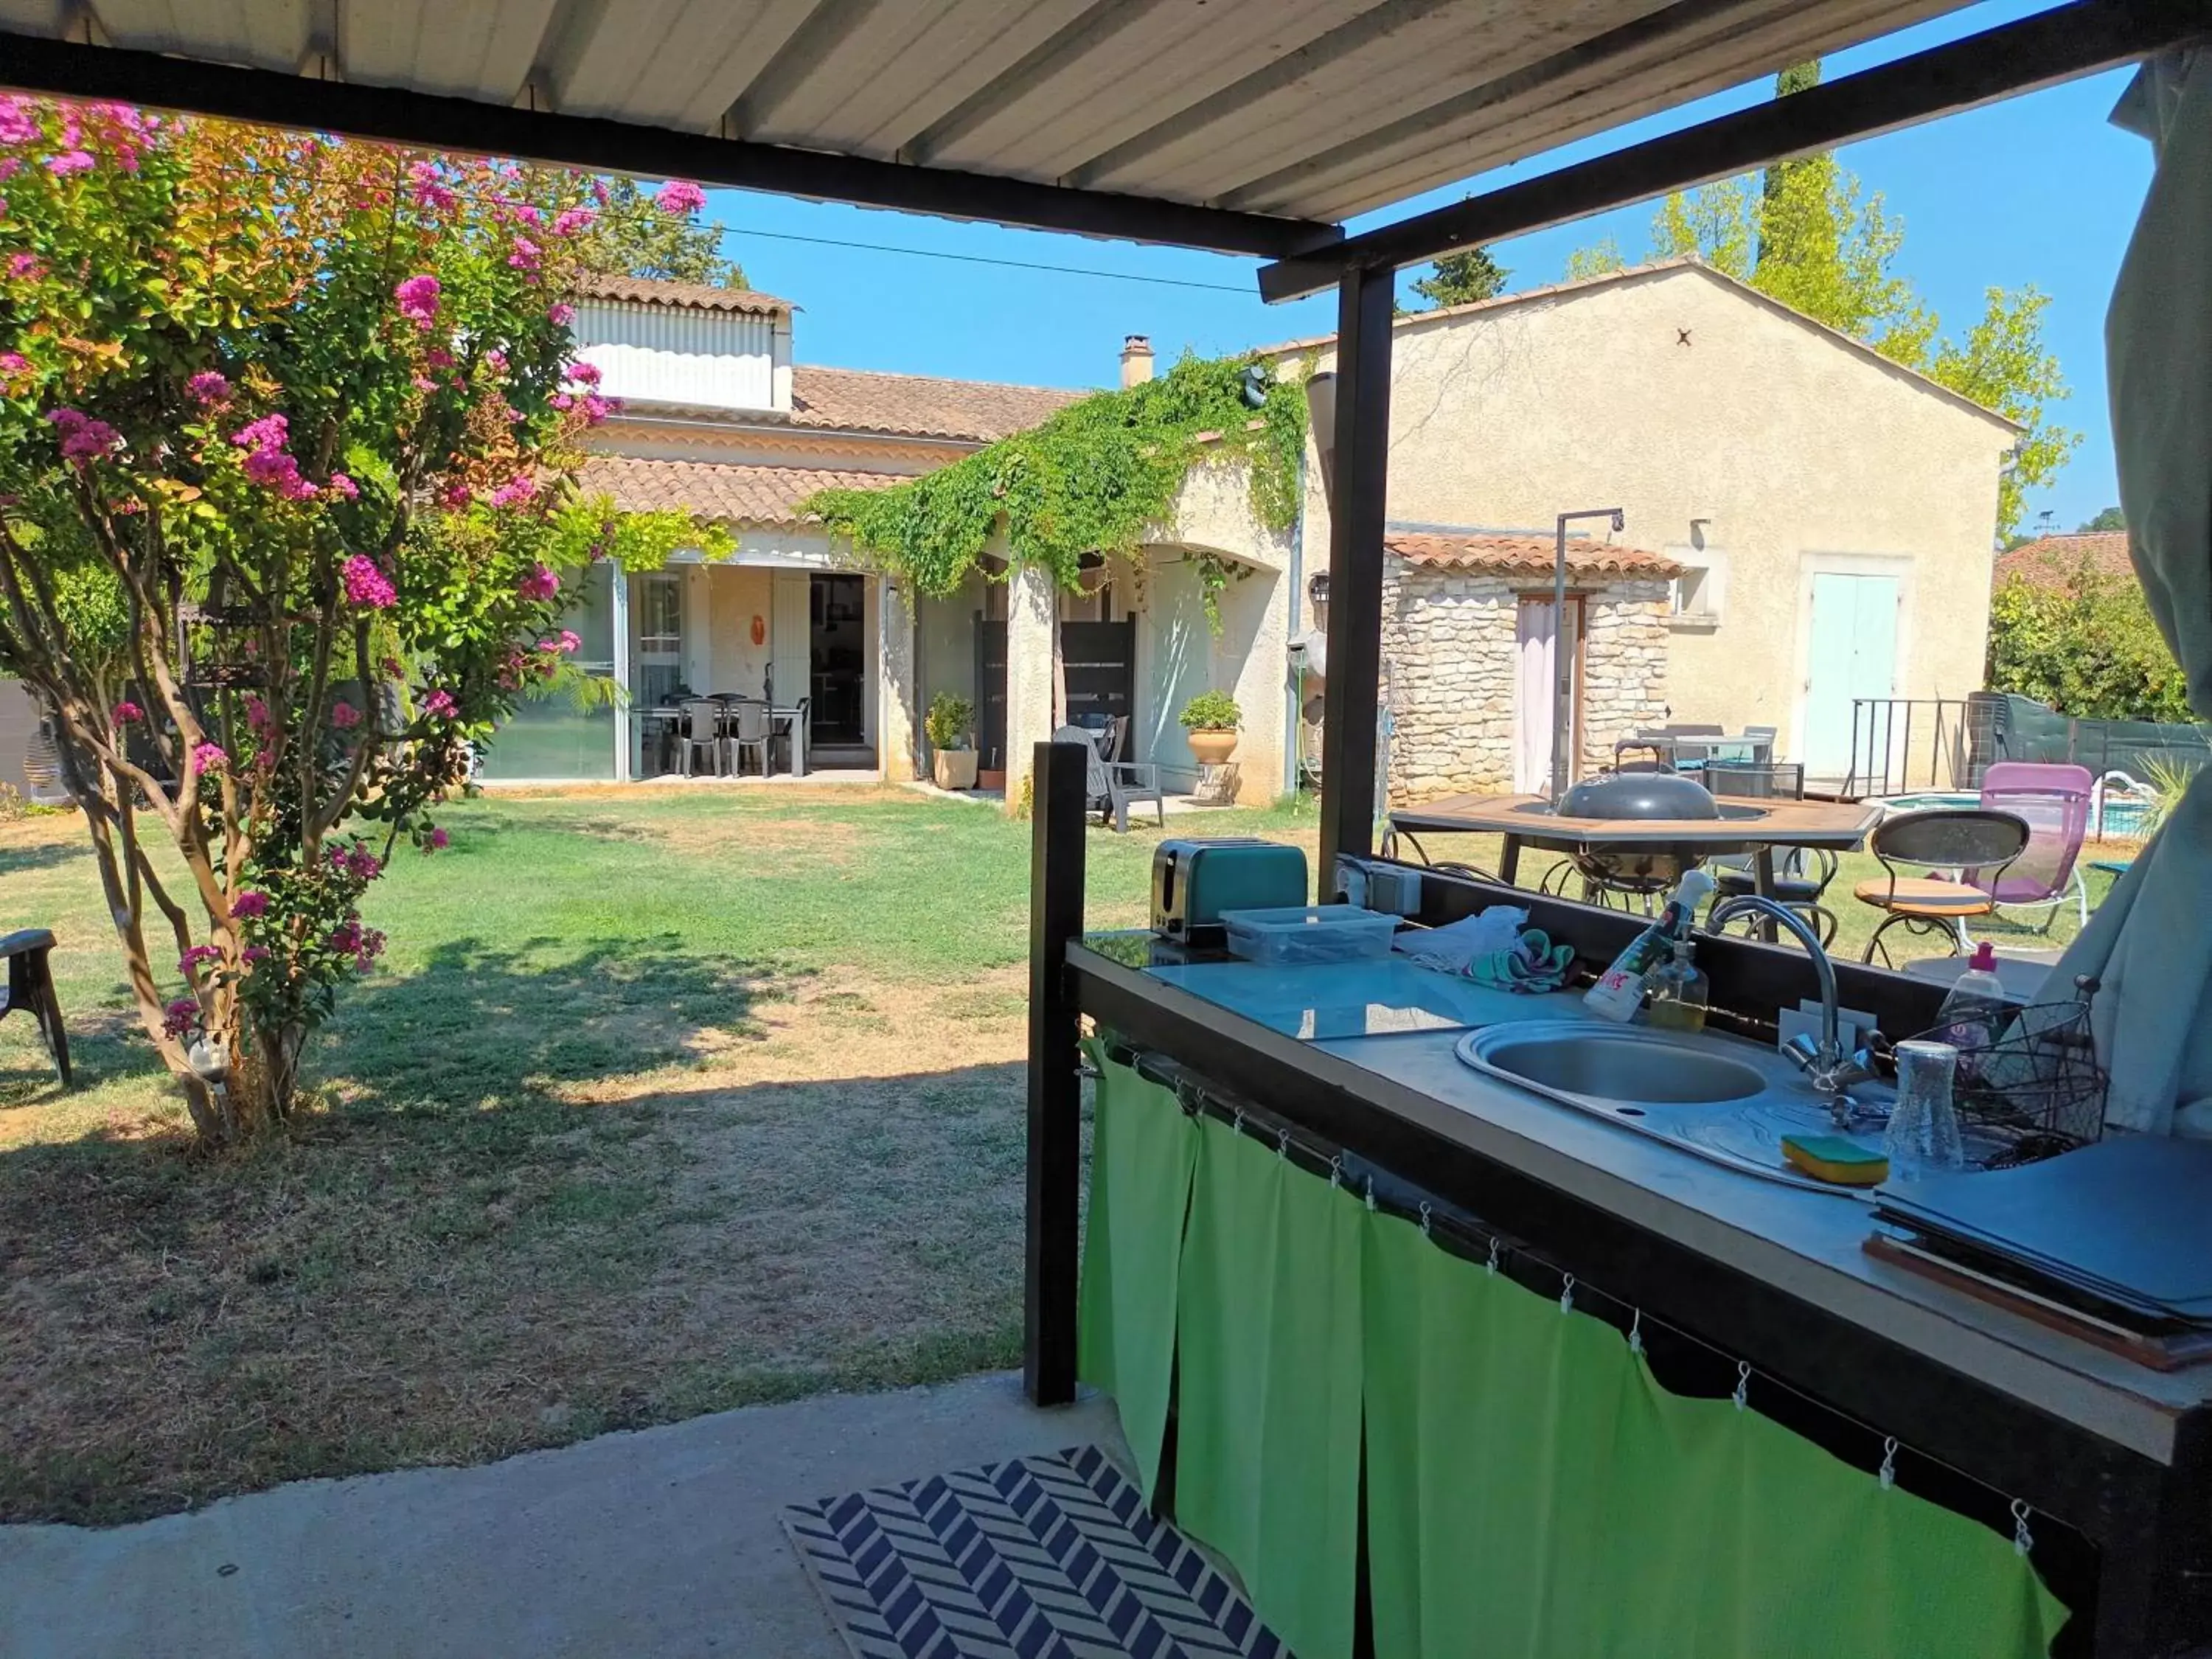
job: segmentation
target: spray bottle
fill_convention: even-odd
[[[1625,1024],[1632,1020],[1641,1007],[1651,974],[1672,957],[1675,939],[1689,937],[1699,904],[1715,890],[1712,878],[1699,869],[1686,871],[1659,917],[1623,951],[1585,995],[1584,1006],[1589,1012]]]

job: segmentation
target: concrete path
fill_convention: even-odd
[[[722,1413],[471,1468],[441,1468],[293,1485],[143,1523],[101,1531],[54,1526],[0,1528],[0,1654],[9,1659],[343,1656],[736,1656],[740,1659],[849,1659],[778,1522],[784,1504],[1090,1442],[1127,1457],[1110,1403],[1095,1396],[1066,1411],[1031,1411],[1010,1375],[895,1394],[823,1398]]]

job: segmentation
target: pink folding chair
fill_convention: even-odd
[[[2088,916],[2086,885],[2078,861],[2089,820],[2094,781],[2087,769],[2072,764],[2000,761],[1989,766],[1979,793],[1981,807],[2014,814],[2030,825],[2030,841],[2020,857],[1986,884],[1971,872],[1967,880],[1990,892],[2002,913],[2010,910],[2044,912],[2040,932],[2048,933],[2057,908],[2072,896],[2083,926]]]

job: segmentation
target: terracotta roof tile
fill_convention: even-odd
[[[2133,577],[2128,532],[2122,531],[2048,536],[2027,542],[1998,557],[1994,572],[1998,583],[2016,575],[2047,586],[2067,584],[2085,562],[2100,574]]]
[[[607,493],[623,511],[686,510],[708,519],[750,525],[794,525],[805,522],[798,505],[818,490],[832,488],[879,489],[903,481],[898,475],[846,470],[655,459],[595,454],[586,462],[580,483],[586,491]]]
[[[613,301],[675,307],[711,311],[769,315],[789,314],[794,307],[787,301],[756,291],[695,283],[604,275],[586,279],[580,290],[584,296]]]
[[[791,420],[796,426],[954,439],[988,443],[1036,425],[1085,393],[1057,389],[797,364],[793,369],[793,405]]]
[[[1393,532],[1385,535],[1385,548],[1407,562],[1436,568],[1498,574],[1548,574],[1553,570],[1555,550],[1553,539],[1545,536],[1454,532]],[[1681,574],[1683,567],[1659,553],[1621,545],[1570,538],[1567,546],[1567,565],[1571,574],[1619,576],[1668,580]]]

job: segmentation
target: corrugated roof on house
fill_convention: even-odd
[[[616,276],[587,276],[579,290],[586,297],[613,301],[763,315],[788,315],[795,309],[790,301],[757,291],[717,287],[713,285]]]
[[[798,506],[818,490],[833,488],[880,489],[904,481],[900,475],[849,470],[659,459],[611,455],[592,455],[582,468],[581,486],[587,492],[606,492],[623,511],[679,510],[708,519],[752,526],[796,526],[807,522]]]
[[[1995,580],[1999,583],[2016,576],[2045,586],[2061,585],[2069,580],[2085,563],[2096,573],[2106,575],[2133,577],[2128,532],[2122,531],[2082,532],[2044,537],[2025,543],[1998,557],[1995,568]]]
[[[1384,538],[1385,549],[1407,562],[1427,568],[1486,574],[1550,574],[1554,568],[1554,541],[1547,536],[1444,532],[1390,532]],[[1602,576],[1668,580],[1681,574],[1685,567],[1659,553],[1618,544],[1571,538],[1566,546],[1569,574],[1579,577]]]
[[[1034,426],[1086,393],[1061,389],[795,364],[793,370],[793,423],[797,426],[989,443]]]

